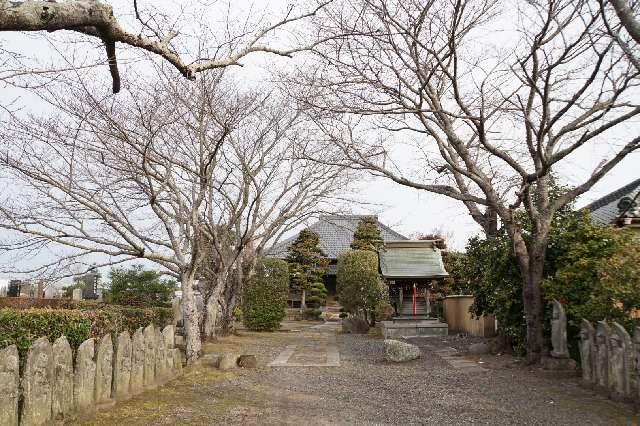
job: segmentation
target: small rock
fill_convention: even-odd
[[[228,370],[233,369],[237,367],[238,356],[237,354],[229,353],[225,353],[221,355],[218,367],[221,370]]]
[[[478,355],[490,353],[491,351],[490,345],[485,342],[481,342],[479,343],[475,343],[470,345],[467,352],[471,354]]]
[[[237,363],[237,365],[242,368],[256,368],[257,366],[257,360],[255,355],[242,355],[238,358]]]
[[[384,342],[384,360],[392,362],[404,362],[417,359],[421,356],[421,351],[417,346],[395,340],[386,339]]]
[[[361,334],[365,334],[369,331],[369,326],[367,322],[360,318],[352,317],[342,319],[342,332],[345,333]]]
[[[217,354],[208,354],[203,356],[200,360],[202,364],[203,365],[207,367],[216,368],[220,367],[219,366],[221,355]]]

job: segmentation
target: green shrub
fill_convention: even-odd
[[[309,320],[320,320],[321,318],[322,311],[319,309],[313,308],[309,308],[304,311],[303,316],[304,314],[304,319]]]
[[[561,241],[554,242],[559,252],[555,273],[543,282],[543,292],[546,299],[557,299],[563,303],[567,316],[567,332],[569,347],[572,357],[579,359],[579,336],[581,320],[586,319],[594,323],[603,319],[620,323],[631,333],[638,320],[633,314],[640,308],[640,256],[637,241],[632,239],[629,233],[610,227],[602,227],[593,223],[586,217],[568,226]]]
[[[278,329],[285,315],[289,284],[289,274],[287,262],[277,259],[264,258],[259,260],[252,278],[244,285],[242,301],[242,316],[245,326],[251,330],[262,331],[272,331]]]
[[[129,268],[115,268],[110,271],[110,289],[104,294],[105,300],[109,303],[131,306],[146,307],[157,306],[166,307],[170,306],[171,297],[176,287],[175,281],[162,278],[161,274],[156,271],[143,269],[143,265],[134,265]]]
[[[377,304],[375,313],[376,315],[376,319],[380,321],[384,321],[391,320],[394,314],[394,309],[392,305],[386,300],[382,300]]]
[[[7,308],[1,308],[0,313],[0,348],[15,344],[19,351],[22,360],[33,342],[40,337],[47,336],[51,342],[62,336],[66,336],[71,346],[76,348],[85,340],[91,336],[91,320],[81,310],[51,309],[47,308],[41,309],[27,309],[23,310]]]
[[[337,286],[338,300],[346,312],[352,313],[367,318],[372,318],[375,314],[376,307],[383,297],[384,284],[378,273],[378,257],[376,253],[368,250],[349,250],[340,255],[337,266]]]
[[[125,330],[132,333],[139,328],[152,324],[162,328],[173,320],[173,311],[169,308],[140,308],[101,304],[96,302],[76,303],[77,309],[32,308],[28,309],[0,308],[0,348],[15,344],[18,348],[22,361],[32,342],[41,337],[48,337],[51,342],[61,336],[65,336],[74,350],[85,340],[89,338],[100,338],[106,334],[116,335]]]

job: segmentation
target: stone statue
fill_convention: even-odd
[[[632,362],[633,370],[631,376],[632,386],[631,384],[632,392],[635,392],[634,398],[640,396],[640,327],[635,326],[634,329],[633,341]]]
[[[581,323],[580,336],[580,351],[582,375],[583,382],[586,384],[591,385],[595,384],[595,373],[594,369],[595,353],[595,329],[589,321],[583,319]]]
[[[607,321],[599,321],[597,325],[596,334],[596,345],[597,349],[595,361],[596,384],[600,387],[607,389],[609,381],[608,376],[608,358],[609,350],[608,348],[609,344],[610,328],[606,322]]]
[[[632,371],[632,367],[631,363],[632,357],[632,344],[630,336],[624,328],[619,324],[614,322],[611,328],[611,332],[609,338],[609,387],[611,395],[614,399],[627,398],[631,396],[630,378]]]
[[[552,333],[552,337],[551,337],[553,349],[551,352],[551,356],[555,358],[569,358],[569,353],[567,343],[567,321],[564,309],[561,303],[554,299],[551,303],[553,306]]]

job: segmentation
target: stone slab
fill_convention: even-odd
[[[54,376],[53,371],[53,362],[52,349],[51,345],[45,336],[36,340],[31,346],[29,350],[21,382],[22,383],[23,399],[21,418],[20,423],[25,426],[40,425],[47,423],[51,419],[52,393]]]
[[[130,374],[130,390],[131,394],[136,395],[143,392],[144,384],[144,373],[145,351],[145,344],[144,340],[143,329],[139,328],[134,333],[132,337],[131,371]]]
[[[118,335],[116,349],[114,359],[113,382],[113,397],[117,400],[125,400],[129,398],[131,394],[130,389],[132,362],[132,343],[128,332],[124,331]]]
[[[90,412],[95,410],[94,397],[94,390],[96,371],[96,367],[94,359],[95,345],[94,339],[91,338],[84,341],[79,347],[77,351],[74,372],[74,388],[73,392],[75,409],[82,412]]]
[[[8,347],[0,350],[0,425],[5,425],[14,426],[18,425],[18,411],[19,389],[19,361],[17,348],[14,344]]]
[[[54,372],[54,378],[52,394],[52,418],[57,421],[63,420],[68,417],[73,410],[74,406],[73,395],[73,382],[74,378],[72,350],[65,336],[61,336],[54,343],[52,347],[53,354]]]

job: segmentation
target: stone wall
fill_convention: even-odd
[[[614,321],[611,325],[604,320],[594,325],[583,319],[581,324],[580,339],[580,352],[583,384],[607,394],[611,398],[617,400],[637,400],[640,393],[640,327],[634,328],[633,340],[624,327]]]
[[[117,336],[105,335],[100,340],[89,339],[82,343],[77,350],[74,365],[71,347],[65,337],[61,337],[51,344],[45,336],[35,341],[28,352],[23,371],[20,376],[18,352],[14,345],[0,349],[0,425],[39,425],[66,419],[75,414],[85,414],[110,406],[116,401],[125,400],[147,388],[152,388],[176,377],[181,373],[183,364],[181,350],[175,347],[175,327],[170,325],[160,330],[151,325],[137,330],[132,337],[126,331]]]

